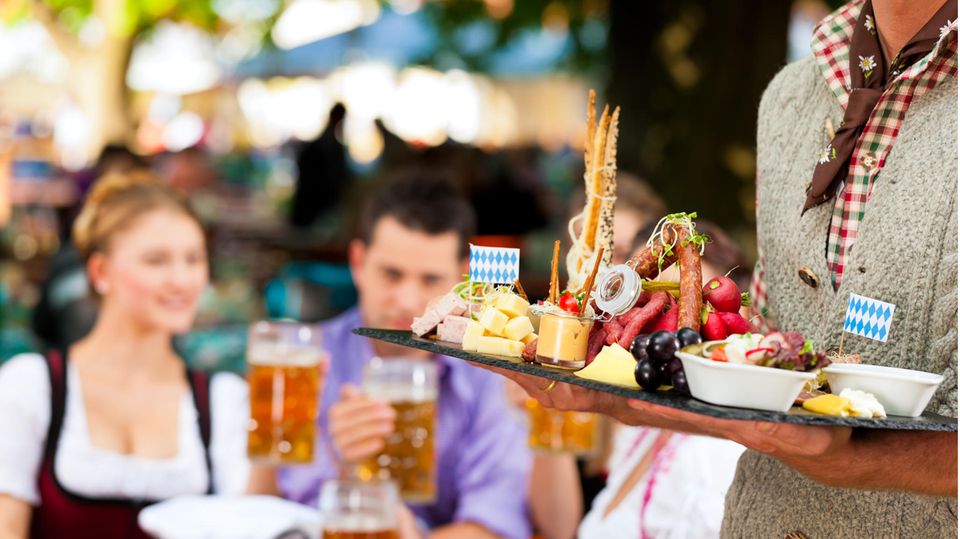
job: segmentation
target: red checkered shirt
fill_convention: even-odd
[[[944,20],[939,40],[931,52],[900,72],[894,66],[891,73],[897,77],[885,89],[860,135],[850,160],[848,177],[835,199],[827,240],[826,260],[834,290],[839,287],[844,274],[844,260],[855,240],[875,183],[896,140],[911,101],[957,73],[957,21]],[[814,56],[828,87],[845,110],[850,91],[849,51],[852,38],[864,1],[856,0],[847,4],[823,20],[815,30],[811,46]],[[754,311],[764,321],[767,317],[764,258],[761,250],[751,285]],[[811,175],[817,161],[829,155],[830,144],[816,156],[811,156]],[[838,128],[843,115],[833,124]],[[868,17],[866,24],[873,25],[874,21]]]

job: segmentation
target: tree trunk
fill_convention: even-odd
[[[731,229],[751,230],[754,217],[756,113],[762,91],[786,60],[790,2],[786,0],[752,0],[644,2],[633,0],[612,0],[610,6],[610,35],[611,73],[608,101],[623,106],[618,160],[622,169],[640,173],[656,188],[673,211],[699,211],[700,216]]]

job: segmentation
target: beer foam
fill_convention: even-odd
[[[407,384],[387,382],[366,381],[363,386],[364,391],[367,395],[393,403],[402,402],[414,402],[435,401],[437,398],[437,388],[428,386],[418,386],[411,384]]]
[[[374,510],[366,511],[353,509],[351,513],[345,514],[335,514],[326,516],[324,524],[325,529],[332,531],[347,532],[377,532],[394,528],[394,522],[388,517],[384,516],[382,510],[378,511]]]
[[[320,348],[298,345],[293,345],[282,343],[257,343],[247,347],[247,362],[252,365],[309,367],[318,365],[326,354]]]

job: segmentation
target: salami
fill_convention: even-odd
[[[667,292],[658,291],[651,295],[650,301],[643,306],[640,311],[627,325],[624,329],[620,337],[619,342],[620,346],[629,350],[632,342],[646,324],[660,315],[668,303]]]
[[[587,363],[591,362],[601,349],[605,343],[606,339],[606,330],[601,326],[599,329],[594,329],[594,330],[589,337],[588,342],[587,357],[586,359]]]

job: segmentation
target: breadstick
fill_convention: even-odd
[[[593,287],[595,278],[599,268],[602,257],[604,253],[604,248],[600,247],[592,270],[587,279],[584,289],[586,295],[580,304],[579,309],[578,316],[583,316],[585,308],[590,299],[590,293]]]
[[[558,265],[560,242],[559,240],[555,240],[551,266],[549,302],[555,304],[557,303],[559,294],[558,273]]]

